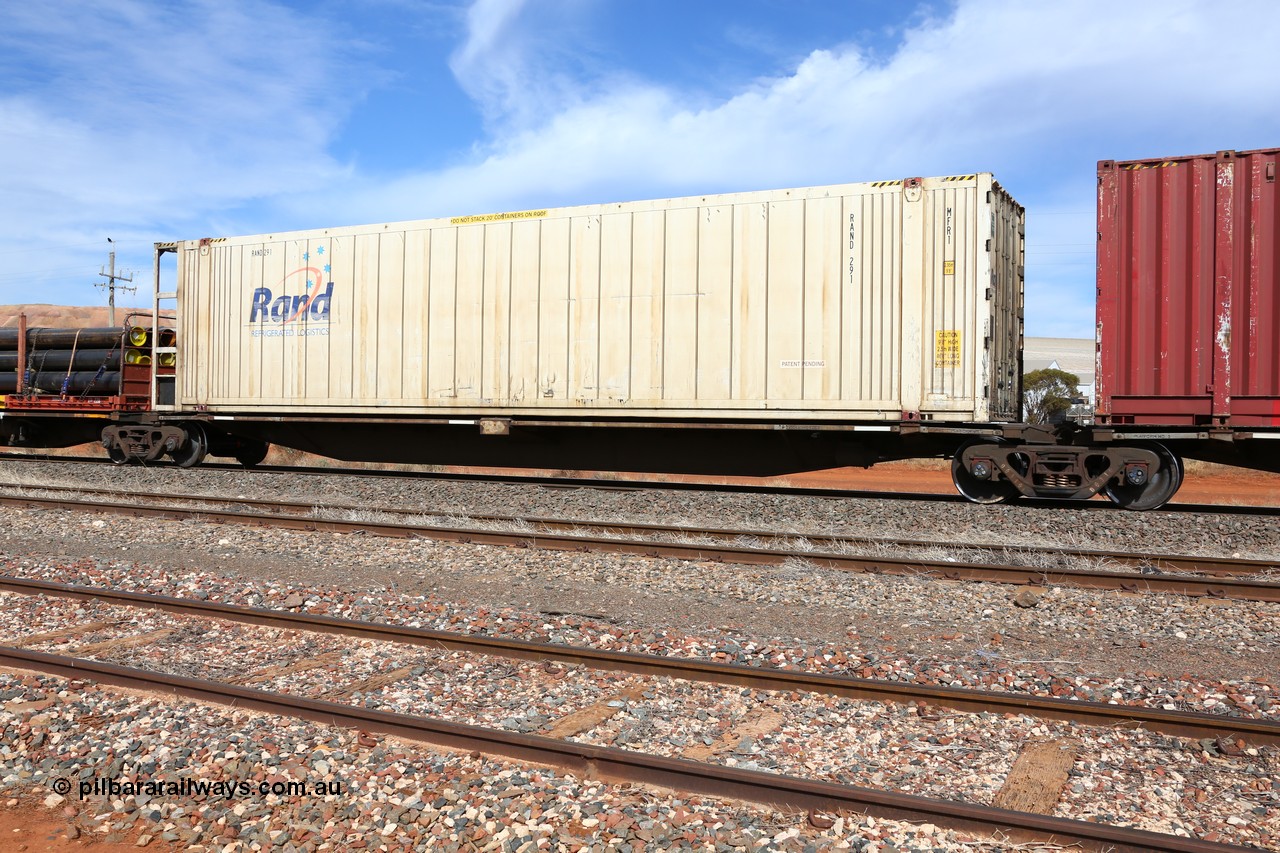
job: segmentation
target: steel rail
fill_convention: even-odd
[[[585,778],[647,784],[685,792],[816,812],[851,811],[897,820],[925,821],[955,829],[1016,840],[1076,844],[1090,850],[1133,851],[1168,851],[1172,853],[1238,853],[1249,848],[1101,824],[801,778],[573,742],[354,706],[77,658],[0,646],[0,665],[165,694],[398,737],[459,750],[473,750],[523,761],[558,766]]]
[[[316,614],[298,613],[95,587],[88,587],[0,575],[0,591],[86,600],[286,629],[327,633],[460,652],[584,666],[588,668],[784,692],[793,691],[834,695],[855,699],[899,703],[918,702],[970,713],[1022,714],[1082,724],[1123,728],[1142,728],[1176,737],[1242,739],[1254,745],[1280,745],[1280,723],[1259,719],[1017,694],[1004,692],[885,681],[637,653],[613,651],[370,622]]]
[[[580,531],[590,528],[597,529],[604,535],[651,535],[696,536],[781,542],[799,539],[826,546],[888,546],[908,548],[950,548],[1062,556],[1077,559],[1107,560],[1127,567],[1226,575],[1245,575],[1280,569],[1280,560],[1262,560],[1071,548],[983,543],[950,543],[927,540],[753,529],[698,528],[656,523],[616,522],[469,512],[464,514],[468,521],[499,524],[533,524],[550,531]],[[245,506],[300,514],[314,512],[317,503],[254,498],[130,491],[127,495],[132,499]],[[328,503],[322,506],[325,511],[383,513],[388,515],[448,517],[459,514],[441,510]],[[86,487],[0,483],[0,489],[27,489],[45,492],[102,496],[118,496],[120,491]]]
[[[562,477],[533,474],[495,474],[472,472],[416,472],[286,465],[258,465],[248,469],[239,464],[203,462],[199,469],[229,472],[321,476],[351,476],[375,478],[534,485],[551,488],[580,488],[607,491],[702,491],[726,493],[776,495],[841,499],[917,500],[925,502],[969,504],[967,500],[958,494],[891,492],[860,489],[845,489],[810,486],[701,482],[659,482],[651,480],[590,477]],[[1171,503],[1151,512],[1280,516],[1280,507],[1177,503]],[[1062,508],[1091,511],[1117,511],[1111,501],[1019,498],[1016,505],[1045,509]],[[116,465],[110,459],[0,453],[0,460]],[[171,462],[163,461],[146,466],[156,468],[175,468]]]
[[[0,505],[64,509],[170,519],[198,518],[312,532],[352,533],[357,532],[400,538],[420,538],[464,543],[606,553],[752,565],[778,566],[799,558],[816,568],[871,574],[936,576],[950,580],[981,581],[1027,585],[1059,584],[1080,587],[1280,603],[1280,584],[1229,578],[1207,578],[1188,575],[1154,575],[1083,569],[1054,569],[882,556],[856,556],[804,551],[800,552],[733,545],[704,545],[532,532],[500,532],[441,526],[355,521],[220,510],[206,510],[132,505],[80,500],[11,496],[0,496]]]

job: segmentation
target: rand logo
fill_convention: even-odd
[[[252,295],[249,320],[250,324],[269,321],[284,324],[298,320],[328,322],[330,314],[330,308],[334,283],[329,280],[322,291],[314,285],[309,285],[306,293],[298,295],[281,295],[276,297],[271,289],[264,287],[257,288]]]
[[[334,282],[326,280],[332,268],[327,262],[321,266],[302,266],[285,275],[274,288],[257,287],[251,294],[249,324],[269,322],[282,325],[297,322],[307,323],[316,322],[325,323],[329,321]],[[291,294],[288,290],[305,280],[304,292]],[[316,255],[323,256],[325,250],[323,246],[316,248]],[[304,253],[302,259],[305,263],[311,260],[311,253]]]

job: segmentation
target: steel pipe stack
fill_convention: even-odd
[[[25,343],[22,329],[0,328],[0,393],[11,394],[19,392],[19,372],[22,371],[21,391],[26,394],[85,396],[107,396],[119,393],[122,357],[129,364],[128,356],[135,351],[122,349],[126,330],[117,327],[57,328],[25,328]],[[130,341],[136,336],[149,343],[150,330],[135,328],[127,331]]]
[[[70,371],[59,371],[29,372],[25,383],[27,393],[56,394],[64,393],[62,385],[66,384],[66,395],[80,395],[86,392],[88,396],[107,396],[116,394],[120,375],[118,371]],[[17,390],[17,372],[0,373],[0,394],[14,394]]]

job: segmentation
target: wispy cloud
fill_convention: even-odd
[[[708,104],[704,93],[679,91],[632,78],[575,80],[577,97],[548,93],[546,79],[564,80],[563,67],[530,46],[552,37],[514,0],[481,0],[472,6],[469,37],[452,67],[491,118],[492,137],[466,165],[412,175],[351,193],[351,209],[370,219],[389,219],[553,204],[991,170],[1031,209],[1032,234],[1038,203],[1045,212],[1092,209],[1094,160],[1275,144],[1280,132],[1280,116],[1248,85],[1229,83],[1280,77],[1280,58],[1265,27],[1238,27],[1221,36],[1219,6],[1203,2],[1029,4],[1015,0],[961,0],[948,17],[923,19],[905,34],[896,52],[880,58],[857,40],[806,55],[789,73],[757,81],[727,98]],[[1068,322],[1081,334],[1091,329],[1091,269],[1049,265],[1029,273],[1034,302],[1067,304],[1070,316],[1048,312],[1057,335]],[[1270,2],[1256,0],[1233,7],[1236,20],[1266,20],[1273,12]],[[1076,216],[1064,239],[1084,239],[1092,225]],[[539,115],[519,108],[523,103],[538,105]]]
[[[377,36],[261,0],[83,3],[62,2],[0,6],[0,194],[0,258],[17,242],[95,241],[105,220],[140,240],[382,221],[565,204],[990,170],[1029,208],[1029,242],[1088,243],[1095,160],[1275,145],[1280,138],[1280,115],[1252,82],[1280,78],[1280,59],[1266,26],[1221,27],[1221,6],[1210,1],[1026,3],[1021,0],[959,0],[944,14],[904,10],[905,30],[864,32],[853,19],[826,48],[774,58],[763,67],[784,70],[734,86],[661,83],[641,65],[620,68],[593,32],[610,7],[585,0],[476,0],[462,12],[404,4],[405,28],[412,29],[415,15],[466,23],[448,65],[485,120],[484,136],[449,152],[422,142],[423,165],[387,178],[361,172],[332,157],[330,142],[380,73],[362,51]],[[1072,312],[1045,312],[1057,326],[1091,327],[1088,265],[1044,264],[1027,272],[1033,304],[1071,304]],[[1232,20],[1263,22],[1275,16],[1271,0],[1242,0],[1232,6]],[[726,19],[725,44],[752,36]]]
[[[466,38],[449,61],[459,85],[477,102],[495,132],[538,125],[548,116],[573,107],[594,96],[602,81],[583,71],[593,64],[590,46],[582,36],[582,21],[577,13],[588,5],[580,0],[529,3],[524,0],[474,0],[466,15]]]
[[[583,181],[612,183],[616,173],[662,186],[695,178],[708,183],[867,178],[955,166],[984,167],[997,163],[1032,169],[1047,143],[1094,138],[1126,154],[1156,131],[1173,146],[1204,136],[1247,133],[1258,118],[1276,121],[1250,86],[1223,86],[1223,79],[1264,79],[1280,70],[1280,59],[1262,28],[1235,30],[1229,42],[1210,39],[1220,13],[1212,3],[1161,4],[1158,16],[1149,4],[1028,4],[1011,0],[975,0],[960,4],[951,18],[927,22],[908,33],[900,50],[882,62],[870,62],[857,42],[809,54],[790,73],[757,83],[722,102],[705,106],[698,97],[634,82],[562,106],[533,128],[519,121],[497,128],[486,157],[472,166],[478,176],[496,170],[508,187],[504,162],[542,160],[550,170],[522,169],[525,184],[558,187],[566,163]],[[524,50],[506,51],[502,26],[485,30],[485,57],[507,56],[499,103],[526,98],[535,102],[541,70]],[[1270,7],[1266,2],[1252,4],[1259,21]]]
[[[302,15],[265,2],[179,2],[160,5],[129,0],[94,3],[3,4],[0,13],[0,162],[5,163],[0,224],[0,258],[29,242],[104,243],[103,223],[112,223],[115,239],[149,254],[149,243],[172,233],[173,227],[206,219],[214,211],[342,178],[346,169],[326,153],[333,129],[344,121],[355,91],[333,96],[351,55],[343,49],[344,35],[316,16]],[[0,271],[0,285],[11,284],[16,272]]]

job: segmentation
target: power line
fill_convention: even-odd
[[[21,248],[0,248],[0,256],[14,255],[19,254],[27,254],[37,252],[46,252],[52,250],[56,250],[65,251],[69,249],[81,249],[100,245],[95,241],[91,243],[70,244],[64,243],[42,246],[24,246]]]
[[[115,267],[115,260],[116,254],[113,247],[109,254],[110,273],[105,270],[100,272],[100,276],[108,279],[107,283],[95,283],[96,287],[107,289],[109,294],[109,325],[115,326],[115,296],[117,288],[123,291],[136,292],[137,287],[126,287],[115,283],[119,281],[132,282],[132,275],[126,276],[116,274]],[[114,246],[114,241],[108,237],[108,243]]]

